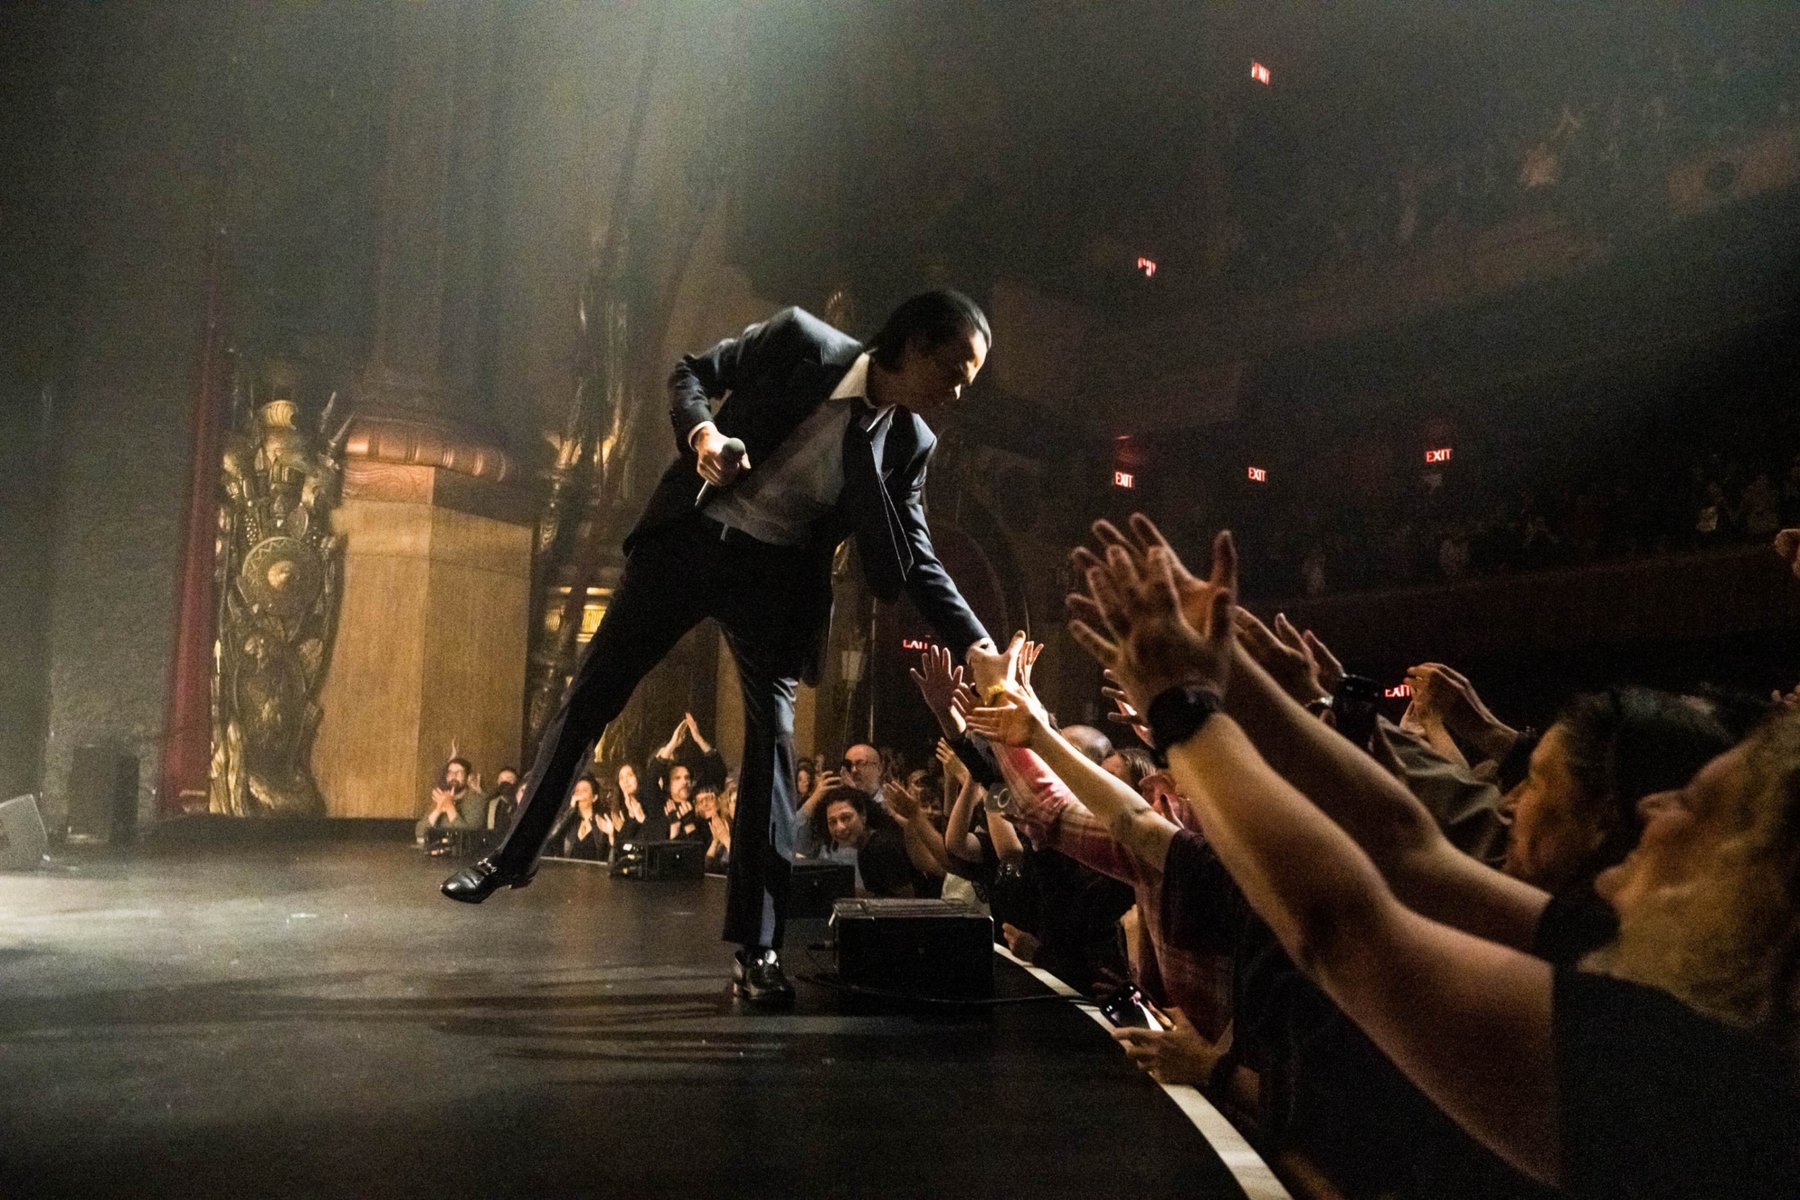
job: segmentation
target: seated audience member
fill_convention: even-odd
[[[508,828],[517,805],[518,775],[516,768],[505,766],[497,774],[494,788],[485,799],[485,818],[482,828],[503,831]]]
[[[872,800],[879,803],[884,774],[883,763],[880,752],[873,746],[865,744],[856,744],[848,748],[844,753],[838,774],[839,780],[843,785],[854,787]]]
[[[640,797],[639,775],[630,763],[620,764],[615,775],[615,786],[609,798],[607,809],[612,821],[614,841],[621,845],[652,840],[661,840],[661,831],[644,806]]]
[[[459,756],[451,758],[445,765],[430,795],[426,811],[414,826],[415,843],[425,844],[428,832],[434,830],[473,830],[485,828],[486,806],[480,791],[479,776],[472,776],[472,766],[468,760]]]
[[[1090,593],[1071,600],[1073,636],[1113,672],[1151,727],[1214,850],[1289,954],[1450,1118],[1528,1177],[1574,1195],[1607,1197],[1791,1196],[1800,1171],[1800,1080],[1795,1069],[1800,1003],[1800,716],[1785,713],[1703,768],[1685,787],[1646,797],[1639,806],[1644,832],[1634,852],[1594,881],[1600,905],[1575,904],[1456,853],[1412,795],[1370,759],[1319,727],[1250,660],[1233,651],[1236,554],[1228,534],[1216,539],[1210,579],[1189,574],[1148,519],[1134,516],[1132,541],[1104,522],[1095,526],[1109,557],[1078,554]]]
[[[645,807],[653,807],[658,802],[667,803],[673,789],[673,776],[677,770],[685,770],[690,781],[690,805],[692,791],[702,784],[716,791],[724,786],[728,770],[724,759],[700,734],[696,719],[688,712],[677,725],[667,742],[653,753],[646,767],[646,777],[652,793]],[[691,753],[681,754],[684,744],[691,746]]]
[[[859,894],[889,897],[914,896],[914,884],[901,830],[874,806],[861,789],[840,783],[817,794],[801,811],[796,822],[796,853],[799,858],[853,864]]]
[[[816,785],[818,773],[813,760],[809,757],[802,757],[797,759],[795,767],[795,795],[803,801],[811,795]]]
[[[612,847],[613,822],[598,802],[598,781],[592,774],[583,774],[574,786],[568,812],[557,835],[553,835],[552,844],[560,844],[562,857],[590,861],[608,861]]]
[[[705,868],[709,873],[723,873],[728,869],[731,841],[730,817],[725,808],[723,797],[710,790],[702,790],[695,797],[695,813],[698,823],[704,826],[708,835]]]

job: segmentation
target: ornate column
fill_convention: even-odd
[[[336,529],[345,539],[343,608],[312,762],[331,816],[415,817],[452,745],[487,778],[517,755],[529,611],[533,499],[517,482],[518,468],[497,437],[481,426],[478,363],[487,336],[482,289],[489,243],[498,26],[493,0],[411,4],[397,1],[387,5],[390,95],[378,194],[378,249],[369,352],[357,380]]]

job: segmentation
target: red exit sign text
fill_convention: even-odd
[[[1116,487],[1129,489],[1135,487],[1135,477],[1133,473],[1122,471],[1114,471],[1113,482]]]
[[[1430,464],[1440,464],[1449,462],[1452,458],[1452,448],[1448,447],[1425,450],[1425,463]]]
[[[1252,466],[1247,468],[1247,476],[1250,481],[1259,483],[1263,483],[1267,481],[1267,469],[1258,467]]]

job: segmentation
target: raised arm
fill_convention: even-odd
[[[916,794],[897,782],[883,786],[888,810],[902,826],[907,857],[916,869],[928,875],[944,876],[949,869],[945,840],[925,814]]]
[[[1373,862],[1401,901],[1425,916],[1518,949],[1530,948],[1549,895],[1503,874],[1458,851],[1445,837],[1426,808],[1374,759],[1308,713],[1232,637],[1226,646],[1232,660],[1224,708],[1252,737],[1263,760],[1337,824]],[[1105,521],[1095,525],[1111,559],[1116,553],[1141,564],[1150,548],[1171,561],[1172,578],[1186,620],[1202,619],[1220,589],[1217,580],[1202,580],[1183,569],[1153,524],[1140,516],[1133,518],[1134,543]],[[1077,551],[1077,564],[1085,571],[1104,568],[1093,552]],[[1072,609],[1079,615],[1093,615],[1092,602],[1075,596]]]
[[[1015,688],[1002,694],[998,705],[973,710],[968,719],[973,732],[1009,749],[1000,752],[1000,763],[1018,797],[1041,801],[1045,791],[1059,784],[1068,790],[1068,799],[1095,818],[1113,842],[1130,856],[1130,863],[1120,862],[1117,855],[1079,853],[1080,840],[1058,849],[1109,875],[1133,881],[1146,869],[1159,872],[1178,827],[1147,804],[1142,795],[1080,753],[1050,726],[1047,712],[1031,696]]]
[[[1551,1021],[1551,968],[1541,960],[1428,920],[1400,903],[1370,860],[1338,825],[1272,769],[1229,715],[1218,711],[1165,746],[1173,773],[1221,861],[1296,962],[1323,987],[1405,1073],[1465,1128],[1518,1168],[1553,1187],[1560,1181],[1559,1115]],[[1160,543],[1139,557],[1115,545],[1086,575],[1091,592],[1070,633],[1118,677],[1135,706],[1158,725],[1158,697],[1219,695],[1234,671],[1232,601],[1236,579],[1234,549],[1222,534],[1201,627],[1190,624],[1174,578],[1179,561]]]
[[[971,831],[972,815],[977,802],[980,787],[946,742],[941,739],[938,745],[938,757],[944,768],[946,779],[956,781],[957,793],[947,813],[944,837],[946,852],[953,867],[957,864],[979,865],[982,860],[980,844]]]

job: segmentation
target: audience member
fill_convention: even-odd
[[[877,810],[866,793],[858,787],[840,783],[817,789],[800,811],[796,824],[796,856],[817,861],[846,863],[855,867],[858,894],[889,897],[914,895],[914,882],[902,830]]]
[[[613,847],[612,837],[613,829],[611,817],[599,803],[599,783],[592,774],[583,774],[573,787],[568,811],[551,840],[555,845],[560,838],[561,857],[593,861],[608,861]]]
[[[448,760],[430,794],[426,810],[414,827],[415,843],[426,846],[428,832],[447,830],[476,830],[486,828],[487,807],[480,790],[480,778],[472,774],[472,763],[458,755]]]
[[[1228,535],[1216,540],[1211,579],[1191,576],[1148,521],[1135,520],[1135,543],[1102,526],[1107,560],[1083,552],[1089,594],[1072,599],[1074,637],[1112,671],[1149,723],[1214,850],[1287,951],[1446,1114],[1507,1162],[1538,1182],[1584,1196],[1789,1195],[1800,1168],[1800,1089],[1794,1073],[1800,965],[1800,720],[1785,715],[1710,763],[1684,788],[1645,798],[1638,850],[1595,881],[1602,904],[1589,910],[1486,867],[1449,847],[1422,805],[1365,754],[1322,728],[1233,646],[1237,556]]]

